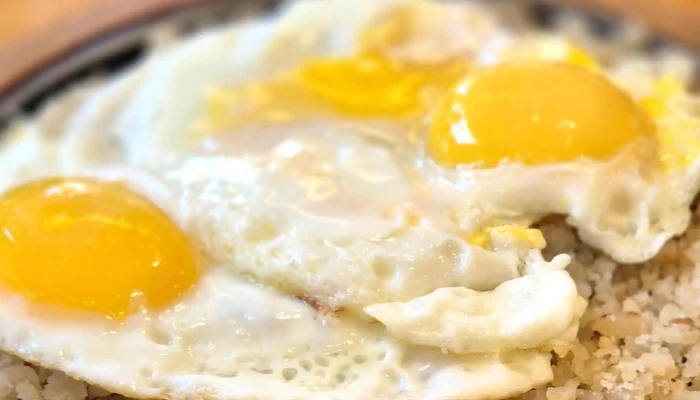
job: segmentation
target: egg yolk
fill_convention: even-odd
[[[544,237],[541,231],[530,227],[533,221],[525,220],[507,222],[499,221],[492,221],[492,224],[483,227],[479,230],[464,237],[469,244],[487,249],[493,250],[492,236],[507,237],[526,243],[532,248],[543,249],[546,244]]]
[[[558,62],[525,62],[501,64],[476,72],[449,92],[433,112],[427,138],[427,148],[434,160],[443,165],[471,164],[484,167],[494,167],[505,161],[516,161],[529,165],[568,162],[581,158],[604,160],[612,158],[638,139],[654,137],[654,126],[647,114],[624,92],[600,74],[585,68]]]
[[[467,71],[467,64],[463,61],[454,62],[437,65],[415,65],[403,63],[380,56],[366,54],[347,59],[335,59],[319,60],[303,65],[298,74],[301,85],[315,94],[325,102],[344,114],[362,116],[391,116],[398,117],[418,112],[425,109],[437,92],[441,93],[455,83]]]
[[[233,130],[250,124],[276,124],[332,115],[353,118],[379,118],[404,119],[423,115],[439,98],[465,75],[470,68],[470,59],[465,52],[448,51],[434,46],[420,46],[419,57],[395,57],[394,53],[428,37],[442,37],[454,31],[444,27],[442,8],[426,3],[397,6],[364,29],[359,36],[357,45],[358,53],[349,57],[332,57],[310,58],[291,70],[268,79],[243,86],[217,88],[208,94],[205,109],[205,117],[196,129],[200,135]],[[415,55],[415,51],[401,51],[405,53]]]
[[[397,65],[386,58],[370,56],[360,56],[353,59],[332,59],[311,61],[301,67],[298,73],[299,82],[301,86],[313,93],[336,110],[347,114],[366,115],[401,115],[419,110],[421,103],[419,95],[421,87],[428,82],[429,76],[417,70],[403,70]]]
[[[570,64],[575,65],[593,70],[599,68],[597,61],[588,53],[580,47],[570,43],[567,47],[566,55],[564,60]]]
[[[657,126],[657,137],[659,144],[659,158],[664,171],[668,173],[685,169],[695,161],[700,151],[700,139],[697,134],[700,129],[700,123],[688,113],[688,108],[692,103],[685,102],[686,90],[683,83],[676,77],[668,75],[661,77],[654,82],[652,94],[640,100],[640,105],[646,109],[656,120]]]
[[[194,284],[198,274],[198,257],[187,237],[169,218],[166,214],[145,198],[134,193],[121,184],[84,178],[40,180],[12,189],[0,197],[0,284],[19,293],[32,302],[101,313],[112,318],[122,318],[142,306],[157,308],[168,305]]]
[[[468,72],[468,64],[462,60],[431,65],[416,65],[403,63],[375,54],[360,54],[350,58],[339,58],[311,59],[288,73],[270,80],[242,87],[217,89],[208,95],[206,117],[199,130],[203,135],[213,131],[221,131],[256,123],[283,123],[306,118],[327,115],[339,115],[352,118],[393,118],[398,119],[421,115]]]
[[[680,81],[676,78],[669,75],[661,78],[654,82],[654,93],[650,96],[643,98],[640,102],[641,106],[645,108],[653,117],[662,117],[666,115],[671,111],[669,106],[672,99],[677,96],[683,95],[685,91]]]

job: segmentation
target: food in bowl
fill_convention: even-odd
[[[689,226],[700,173],[697,100],[688,89],[690,63],[680,55],[655,61],[641,53],[602,55],[562,33],[514,32],[494,4],[403,0],[361,1],[294,2],[274,17],[205,32],[156,51],[139,65],[94,87],[76,90],[56,100],[39,116],[12,124],[0,148],[0,341],[8,396],[52,398],[61,385],[74,387],[71,395],[87,397],[86,386],[137,398],[288,399],[368,398],[491,399],[515,396],[658,395],[684,391],[692,381],[677,365],[692,352],[689,332],[670,338],[655,327],[671,312],[694,333],[694,319],[640,294],[664,281],[651,276],[659,265],[623,266],[630,263],[678,262],[667,250]],[[55,370],[45,381],[20,361]],[[613,278],[616,268],[627,275]]]

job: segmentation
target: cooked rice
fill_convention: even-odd
[[[572,229],[559,220],[545,221],[541,227],[549,243],[547,252],[566,252],[574,255],[569,271],[576,281],[581,295],[589,298],[590,304],[582,319],[578,342],[570,354],[554,361],[554,381],[550,387],[532,391],[521,398],[556,400],[581,399],[591,400],[608,399],[700,399],[700,286],[700,213],[696,209],[691,226],[682,237],[670,241],[654,259],[641,265],[620,265],[580,242]]]
[[[565,358],[553,358],[554,380],[551,385],[531,391],[517,398],[524,400],[545,400],[662,399],[683,400],[700,399],[700,210],[696,209],[691,226],[682,237],[671,240],[652,261],[639,265],[621,265],[581,242],[574,231],[560,218],[551,218],[539,224],[547,240],[546,256],[567,253],[572,255],[572,262],[568,269],[577,284],[580,294],[589,300],[590,304],[582,319],[578,342]],[[68,377],[62,373],[30,365],[17,358],[0,352],[0,400],[43,400],[127,399]],[[565,14],[556,30],[596,47],[600,55],[615,53],[612,57],[620,59],[620,53],[640,55],[647,37],[643,31],[631,25],[620,31],[616,41],[600,41],[591,36],[581,22],[580,16]]]

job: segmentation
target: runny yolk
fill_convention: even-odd
[[[700,152],[700,140],[697,135],[700,127],[700,123],[687,112],[687,108],[690,104],[683,101],[686,94],[686,90],[683,83],[677,78],[671,75],[665,75],[654,82],[654,90],[651,95],[642,99],[640,103],[653,117],[657,118],[657,136],[659,144],[659,158],[665,171],[670,172],[684,169],[694,162]]]
[[[430,75],[418,69],[403,68],[386,58],[368,55],[362,55],[352,59],[337,59],[315,60],[302,65],[296,75],[300,86],[308,90],[336,110],[345,114],[363,116],[373,115],[398,116],[421,110],[420,90],[430,82]]]
[[[421,114],[468,71],[468,63],[461,60],[434,65],[416,65],[399,62],[377,54],[361,54],[350,58],[322,58],[308,60],[290,72],[269,80],[237,88],[221,88],[210,93],[207,103],[207,117],[201,129],[205,132],[229,129],[255,123],[282,123],[331,113],[347,117],[366,118],[402,118]]]
[[[444,165],[472,164],[484,167],[494,167],[505,161],[518,161],[528,165],[567,162],[580,158],[603,160],[612,158],[640,138],[653,138],[654,126],[647,114],[624,92],[600,74],[581,67],[555,62],[525,62],[502,64],[477,72],[451,90],[432,113],[427,140],[428,151],[437,162]]]
[[[208,94],[205,109],[205,117],[195,129],[201,135],[229,131],[256,124],[264,125],[286,123],[307,119],[331,118],[408,120],[423,116],[443,94],[463,77],[471,67],[473,40],[460,34],[478,28],[479,22],[463,13],[453,13],[438,5],[420,3],[398,4],[379,15],[357,36],[357,52],[351,56],[310,58],[288,71],[267,79],[238,87],[218,88]]]
[[[84,178],[38,180],[13,189],[0,197],[0,284],[34,302],[79,310],[97,312],[112,318],[122,318],[136,310],[136,306],[159,308],[171,303],[193,285],[198,276],[198,257],[187,237],[169,218],[166,214],[145,198],[134,193],[121,184]]]

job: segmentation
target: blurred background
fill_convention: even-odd
[[[14,0],[0,0],[0,126],[13,114],[20,110],[31,111],[49,94],[69,85],[71,81],[79,80],[97,72],[109,73],[136,59],[143,50],[146,30],[155,22],[186,13],[197,19],[197,14],[206,14],[225,17],[230,16],[230,10],[268,4],[268,0]]]
[[[100,4],[110,0],[59,0],[55,1],[47,0],[0,0],[0,48],[7,46],[13,41],[19,40],[33,31],[37,31],[44,27],[58,20],[69,18],[77,12]]]
[[[138,29],[168,15],[178,15],[198,8],[216,9],[212,14],[222,16],[241,13],[240,9],[249,9],[251,14],[271,7],[282,0],[0,0],[0,122],[18,108],[32,109],[48,89],[57,90],[53,82],[65,81],[69,75],[80,77],[82,66],[92,63],[107,54],[116,54],[117,63],[136,57],[144,41],[133,37]],[[596,14],[643,21],[665,36],[696,50],[700,50],[700,0],[499,0],[505,1],[559,4],[568,3]],[[101,56],[90,49],[98,46]],[[123,55],[117,47],[124,49],[129,54]],[[129,31],[133,34],[131,40],[126,36]],[[220,12],[222,4],[227,11]]]

